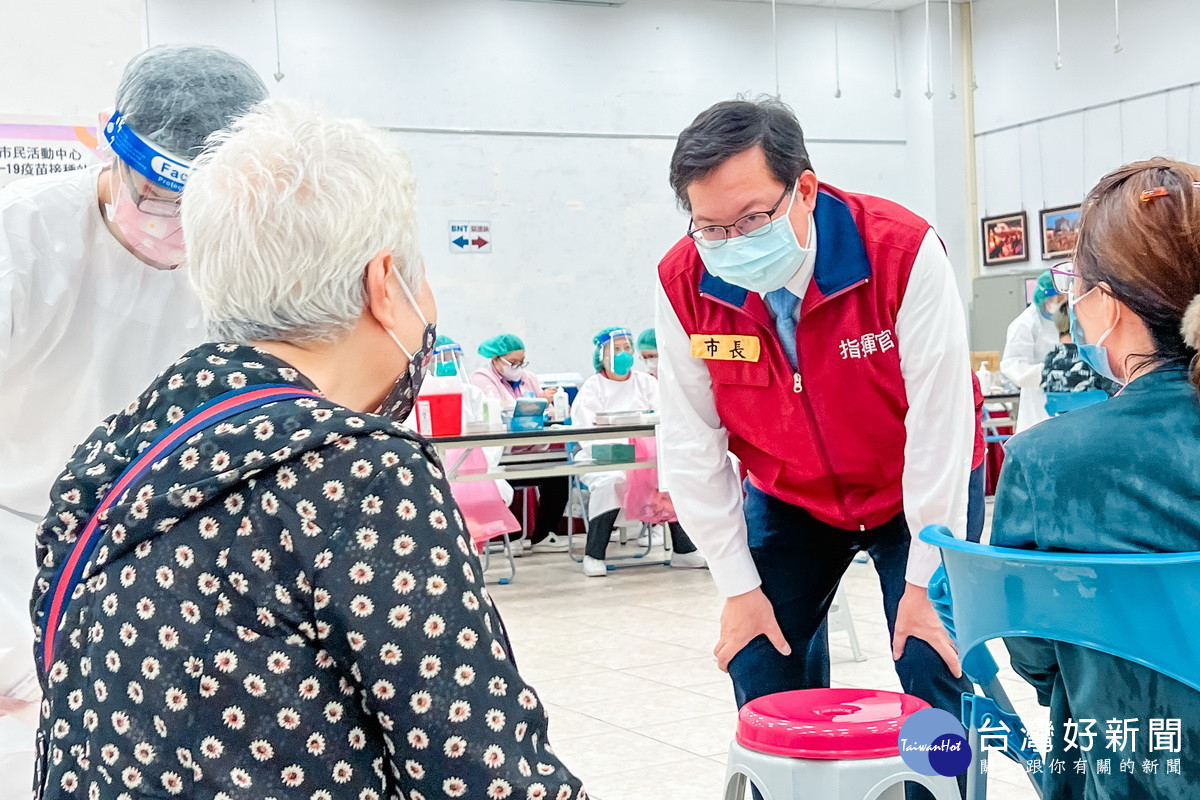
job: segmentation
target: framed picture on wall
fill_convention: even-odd
[[[1079,204],[1040,210],[1040,224],[1042,240],[1042,259],[1048,260],[1069,258],[1072,254],[1078,237],[1081,208]]]
[[[983,262],[985,266],[990,266],[1029,260],[1027,232],[1027,216],[1025,210],[1017,213],[982,218]]]

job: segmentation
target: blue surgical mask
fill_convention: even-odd
[[[1111,368],[1107,349],[1103,344],[1104,340],[1110,335],[1116,324],[1104,332],[1095,344],[1087,344],[1085,334],[1073,308],[1085,297],[1099,287],[1094,288],[1079,298],[1072,299],[1069,303],[1070,333],[1077,347],[1080,358],[1099,374],[1112,381],[1124,385],[1124,381],[1117,377]]]
[[[698,243],[697,250],[706,269],[715,276],[727,282],[761,294],[767,293],[783,287],[796,273],[812,250],[799,244],[788,215],[794,202],[796,189],[794,189],[785,214],[769,223],[766,232],[751,236],[742,235],[728,239],[718,247],[708,248]],[[810,217],[809,229],[811,238],[812,222]]]
[[[624,376],[629,374],[632,370],[634,363],[634,358],[632,353],[628,352],[618,352],[612,359],[611,369],[613,374],[617,376]]]

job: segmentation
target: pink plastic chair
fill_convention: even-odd
[[[624,508],[626,518],[652,524],[660,524],[678,521],[670,496],[660,491],[657,468],[629,470],[626,474],[626,490]],[[656,439],[652,437],[634,439],[635,457],[638,462],[651,461],[657,459],[657,448]]]
[[[515,566],[508,534],[521,530],[521,525],[502,498],[499,490],[494,481],[451,482],[451,490],[477,551],[482,553],[485,572],[490,564],[490,554],[487,543],[501,537],[510,569],[510,576],[499,579],[499,584],[508,584],[515,576]],[[469,451],[459,468],[459,473],[486,472],[489,466],[481,449],[474,449]],[[447,450],[445,457],[446,463],[456,464],[464,451]]]

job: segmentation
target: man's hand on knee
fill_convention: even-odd
[[[949,636],[928,597],[927,588],[908,583],[898,606],[893,641],[893,659],[898,660],[902,656],[908,637],[916,638],[927,642],[941,657],[956,678],[963,676],[958,654]]]
[[[764,634],[782,655],[789,656],[792,651],[778,624],[770,602],[759,587],[749,592],[726,599],[721,619],[720,639],[714,649],[719,668],[727,673],[730,662],[752,639]]]

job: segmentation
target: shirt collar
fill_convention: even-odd
[[[810,232],[811,252],[807,253],[796,273],[785,284],[785,288],[802,301],[814,274],[817,249],[817,229],[815,216],[810,218]]]

